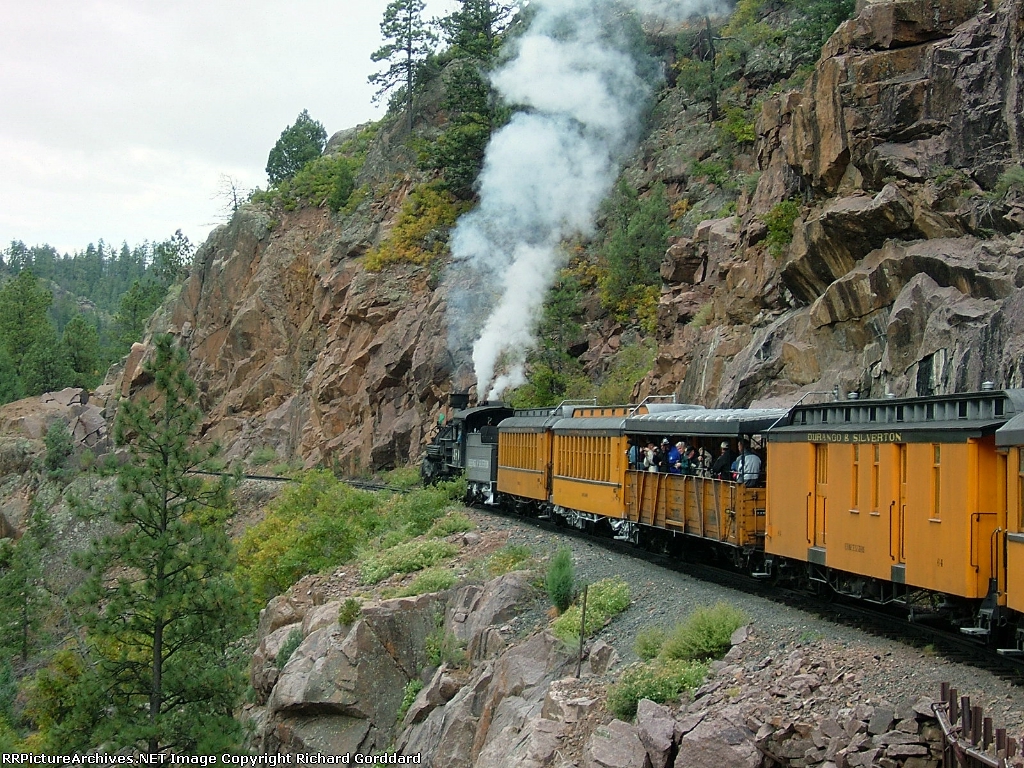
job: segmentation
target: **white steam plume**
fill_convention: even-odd
[[[523,383],[525,356],[534,343],[534,330],[545,295],[562,263],[559,243],[569,236],[591,233],[598,206],[614,182],[623,159],[636,143],[642,111],[649,97],[656,71],[651,61],[636,52],[619,4],[606,0],[535,0],[530,8],[536,12],[529,28],[517,42],[514,58],[494,73],[491,83],[507,102],[523,107],[504,128],[495,133],[487,149],[479,183],[480,205],[459,220],[450,242],[454,260],[447,279],[454,284],[449,300],[449,342],[457,359],[468,338],[476,336],[472,349],[479,398],[500,396],[505,388]],[[654,0],[635,0],[631,7],[646,13]],[[694,10],[694,4],[657,0],[663,5]]]

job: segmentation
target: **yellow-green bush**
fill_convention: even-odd
[[[396,573],[410,573],[425,569],[453,556],[459,551],[457,546],[438,539],[408,541],[367,557],[360,567],[360,579],[363,584],[375,584]]]
[[[368,270],[378,271],[390,264],[405,262],[425,265],[444,252],[447,246],[447,234],[459,216],[468,209],[468,203],[459,201],[436,182],[418,185],[410,192],[399,213],[395,224],[387,238],[377,247],[371,250],[366,256],[365,265]]]
[[[708,668],[706,663],[659,659],[648,663],[636,664],[624,670],[615,684],[609,686],[607,694],[607,707],[615,716],[628,721],[635,716],[639,700],[645,698],[660,704],[677,699],[683,691],[692,691],[701,685],[707,674]]]
[[[672,631],[662,647],[662,655],[670,659],[683,660],[699,660],[717,658],[728,650],[732,633],[747,621],[746,615],[739,609],[721,601],[710,607],[700,607]]]

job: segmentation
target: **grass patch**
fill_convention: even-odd
[[[661,659],[656,661],[632,665],[623,671],[618,681],[608,688],[606,705],[617,718],[629,721],[635,716],[639,700],[645,698],[660,704],[675,700],[685,691],[693,691],[703,683],[708,671],[708,664],[701,662]]]
[[[348,596],[339,609],[338,621],[341,626],[349,626],[357,620],[361,612],[361,602],[356,598]]]
[[[383,479],[386,485],[392,488],[405,491],[410,490],[420,485],[421,481],[420,476],[420,471],[418,467],[404,467],[388,471],[384,474]]]
[[[747,622],[747,617],[742,611],[726,603],[721,602],[709,607],[700,607],[672,631],[663,646],[661,652],[664,657],[674,660],[698,660],[718,658],[728,650],[732,633]]]
[[[527,547],[522,545],[507,545],[488,556],[484,565],[485,572],[492,577],[497,577],[516,570],[529,570],[535,563],[531,550]]]
[[[457,533],[466,532],[472,530],[474,526],[472,522],[466,515],[459,511],[455,510],[451,510],[442,517],[434,521],[427,533],[428,536],[434,538],[442,538]]]
[[[408,541],[367,557],[360,567],[360,579],[362,584],[375,584],[396,573],[410,573],[426,569],[454,556],[459,551],[457,546],[438,539]]]
[[[457,581],[456,574],[446,568],[429,568],[424,570],[415,577],[410,584],[396,591],[393,597],[410,597],[443,591],[449,589],[455,585]]]
[[[621,579],[613,578],[599,581],[589,586],[588,592],[586,622],[583,633],[588,637],[593,635],[615,616],[624,611],[630,603],[630,593],[628,584]],[[582,610],[581,603],[577,601],[552,623],[552,632],[569,645],[578,644]]]
[[[463,643],[459,641],[453,633],[444,631],[443,627],[439,627],[426,636],[426,651],[428,662],[433,668],[445,663],[453,667],[462,667],[466,662],[466,655]]]

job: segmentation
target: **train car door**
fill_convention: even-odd
[[[815,475],[813,547],[825,548],[826,522],[828,448],[828,444],[817,444],[815,452]]]
[[[891,532],[890,536],[891,546],[890,554],[896,565],[905,565],[905,550],[904,546],[905,538],[906,512],[908,496],[907,465],[907,444],[901,443],[897,445],[898,451],[898,486],[896,514],[892,515],[890,521]]]

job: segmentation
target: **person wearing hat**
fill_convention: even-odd
[[[663,439],[655,452],[656,472],[668,473],[668,443],[667,439]]]
[[[682,457],[683,443],[679,442],[669,447],[667,455],[668,467],[669,474],[682,474],[682,468],[681,461]]]
[[[731,467],[736,458],[735,454],[731,449],[729,441],[723,441],[720,445],[720,454],[716,459],[711,468],[711,477],[718,479],[732,479],[732,472]]]

